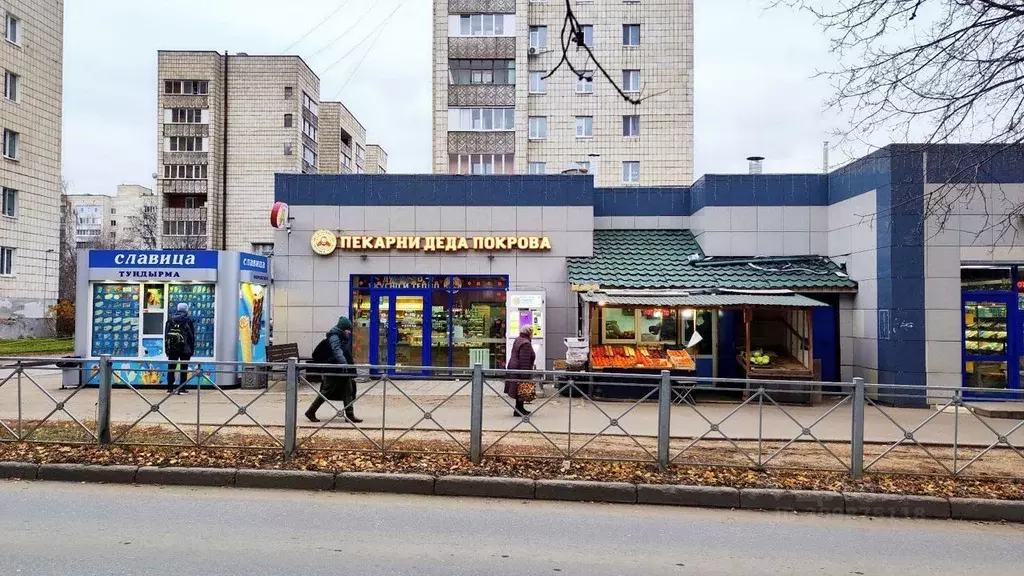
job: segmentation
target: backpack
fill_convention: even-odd
[[[313,349],[312,358],[314,364],[326,364],[335,362],[333,351],[327,338],[325,338]]]
[[[168,354],[180,354],[184,352],[186,347],[186,336],[187,328],[183,321],[176,320],[172,320],[165,335],[165,349]]]

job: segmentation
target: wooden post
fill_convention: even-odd
[[[813,309],[805,309],[806,327],[806,336],[808,344],[807,348],[808,352],[808,367],[811,371],[813,380],[814,367],[813,348],[813,334],[812,313]]]
[[[746,340],[746,355],[745,360],[747,376],[748,380],[750,378],[751,360],[751,331],[752,309],[748,307],[744,309],[745,334]]]

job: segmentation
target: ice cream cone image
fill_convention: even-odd
[[[249,364],[252,360],[253,347],[251,339],[251,326],[249,317],[244,315],[239,318],[239,342],[241,350],[242,362]]]

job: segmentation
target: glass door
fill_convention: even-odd
[[[394,366],[388,373],[421,374],[423,370],[411,368],[425,366],[429,363],[430,324],[425,318],[425,310],[429,310],[429,294],[425,292],[410,292],[374,291],[372,298],[370,336],[370,360],[372,364]]]
[[[993,395],[985,393],[986,389],[1014,388],[1019,387],[1018,360],[1012,356],[1010,331],[1011,319],[1015,302],[1003,295],[991,294],[965,294],[962,301],[964,340],[964,385],[966,394],[975,397]]]

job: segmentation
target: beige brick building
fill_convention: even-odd
[[[693,0],[657,0],[601,2],[573,2],[573,10],[596,60],[631,98],[644,99],[633,105],[619,95],[582,48],[572,47],[567,52],[576,69],[586,74],[582,81],[564,65],[551,78],[543,79],[562,58],[560,35],[566,15],[564,2],[519,0],[434,0],[433,148],[435,173],[558,173],[568,169],[586,168],[595,173],[597,186],[641,185],[646,186],[690,184],[693,176]]]
[[[345,174],[362,173],[366,147],[366,129],[347,108],[340,102],[327,101],[321,103],[321,146],[320,173]]]
[[[0,15],[4,20],[4,37],[0,42],[0,63],[4,76],[4,96],[0,101],[0,126],[3,142],[3,154],[0,158],[0,184],[2,188],[2,210],[0,214],[0,339],[48,332],[47,310],[57,299],[57,285],[61,183],[62,84],[64,0],[7,0],[0,5]]]
[[[74,220],[70,226],[76,245],[83,248],[118,248],[153,249],[158,246],[160,232],[155,195],[151,189],[140,185],[119,185],[115,196],[100,194],[70,194],[66,196],[70,206],[70,217]]]
[[[273,246],[273,236],[268,214],[273,202],[275,173],[317,172],[319,164],[319,79],[299,56],[272,56],[228,55],[207,51],[159,51],[158,56],[158,187],[162,246],[166,248],[208,248],[268,252]]]
[[[370,144],[367,146],[366,167],[366,174],[383,174],[387,173],[387,153],[379,144]]]

